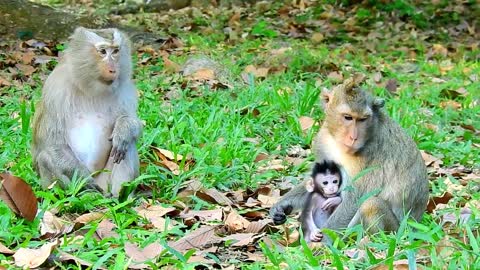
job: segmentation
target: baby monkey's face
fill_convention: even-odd
[[[320,173],[316,175],[314,180],[314,184],[317,189],[321,190],[324,196],[329,197],[336,196],[338,192],[340,183],[340,175],[338,174],[330,174],[332,173],[322,174]]]

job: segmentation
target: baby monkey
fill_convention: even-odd
[[[321,163],[315,163],[312,172],[311,179],[306,182],[306,190],[309,192],[306,204],[300,216],[300,220],[304,234],[304,238],[307,243],[312,242],[320,242],[322,239],[322,234],[320,230],[326,223],[326,222],[335,209],[342,202],[339,191],[342,181],[340,169],[337,164],[331,161],[324,161]]]

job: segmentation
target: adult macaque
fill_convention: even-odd
[[[299,219],[302,225],[302,230],[304,234],[304,238],[306,242],[318,242],[322,240],[322,234],[319,229],[323,228],[326,222],[336,207],[343,201],[339,195],[339,191],[342,180],[340,170],[334,162],[324,161],[321,163],[315,163],[310,180],[306,181],[306,189],[309,194],[304,208]]]
[[[64,188],[69,185],[72,176],[76,170],[80,177],[89,178],[88,185],[99,189],[105,193],[109,193],[118,197],[122,183],[134,179],[139,174],[139,159],[135,143],[141,132],[142,125],[137,116],[137,93],[132,81],[131,52],[129,41],[126,36],[116,29],[107,29],[95,30],[78,27],[71,37],[63,58],[46,80],[40,101],[37,105],[33,125],[33,136],[32,151],[34,167],[40,175],[42,187],[47,188],[55,179]],[[94,178],[93,173],[100,171]]]
[[[341,166],[343,180],[353,187],[353,191],[342,191],[342,202],[336,209],[325,224],[325,228],[336,229],[346,228],[361,223],[372,233],[379,230],[388,231],[396,231],[406,214],[419,221],[427,206],[429,190],[426,168],[419,152],[414,142],[399,125],[390,119],[382,110],[384,100],[372,96],[356,86],[362,79],[357,76],[348,80],[343,84],[336,87],[331,91],[323,91],[322,97],[324,105],[325,119],[321,128],[314,142],[314,147],[318,162],[325,160],[330,160]],[[271,208],[270,212],[276,225],[286,222],[286,214],[304,207],[309,196],[304,185],[299,185],[289,192]],[[355,181],[348,181],[367,168],[366,174]],[[365,195],[367,199],[361,198]]]

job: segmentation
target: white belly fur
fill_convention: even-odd
[[[68,136],[69,138],[69,145],[78,159],[92,172],[100,170],[104,168],[111,150],[111,143],[108,139],[113,131],[113,124],[108,121],[110,118],[101,114],[91,113],[93,114],[82,115],[76,116],[71,122]]]

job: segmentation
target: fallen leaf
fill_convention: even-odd
[[[233,209],[232,209],[230,213],[227,216],[225,220],[225,226],[227,226],[228,230],[232,232],[237,232],[245,230],[250,224],[250,222],[240,215]]]
[[[256,239],[262,235],[255,237],[255,233],[237,233],[235,234],[229,235],[223,238],[224,241],[227,242],[227,246],[229,241],[230,243],[231,241],[230,246],[234,246],[238,247],[245,246],[251,243]]]
[[[330,72],[327,76],[327,78],[331,80],[331,81],[336,83],[341,82],[345,79],[344,78],[342,74],[338,71],[332,71],[334,72]]]
[[[299,119],[299,121],[302,131],[305,132],[309,129],[315,124],[315,120],[313,118],[306,116],[301,116]]]
[[[421,151],[421,155],[427,167],[432,166],[435,168],[439,168],[443,163],[441,160],[441,159],[429,154],[426,152],[422,150]]]
[[[146,264],[143,264],[143,262],[151,261],[151,260],[160,255],[164,248],[161,244],[155,242],[148,245],[145,248],[141,249],[135,243],[125,242],[124,248],[126,255],[132,259],[133,264],[128,267],[133,266],[134,269],[140,269],[150,267]]]
[[[222,209],[204,210],[188,210],[187,208],[187,211],[180,213],[179,217],[184,219],[191,218],[199,218],[201,221],[206,222],[218,221],[222,221],[223,213]]]
[[[184,252],[189,250],[193,248],[200,249],[205,246],[216,243],[220,243],[222,240],[221,238],[215,235],[216,226],[203,226],[188,234],[183,237],[177,241],[169,244],[169,246],[180,252]]]
[[[212,80],[216,79],[215,75],[215,71],[211,69],[206,68],[202,68],[194,72],[190,77],[191,79],[199,81],[203,81]]]
[[[164,67],[167,72],[174,73],[178,73],[180,70],[181,69],[180,65],[179,65],[168,58],[168,54],[164,53],[166,54],[162,54],[162,58],[164,63]]]
[[[446,109],[444,108],[461,109],[462,107],[462,105],[458,102],[452,100],[448,100],[446,101],[441,101],[439,104],[440,107]]]
[[[28,268],[35,268],[41,266],[47,259],[50,255],[52,251],[58,244],[58,240],[48,243],[44,244],[43,246],[38,249],[21,248],[17,250],[13,256],[15,261],[15,265],[19,267]]]
[[[283,165],[284,161],[279,159],[275,159],[270,161],[265,165],[261,166],[258,168],[258,172],[264,172],[269,170],[282,171],[288,168],[286,167],[288,166]]]
[[[92,213],[87,213],[80,216],[76,218],[74,222],[77,223],[86,224],[100,219],[104,217],[104,213],[94,212],[90,212]]]
[[[36,70],[37,69],[30,65],[18,64],[16,64],[15,67],[21,71],[23,75],[27,76],[31,76]]]
[[[2,199],[12,211],[30,221],[33,221],[37,213],[37,199],[30,186],[23,180],[17,177],[7,173],[1,173],[0,176],[1,180],[0,195],[0,199]]]
[[[202,188],[201,190],[196,193],[196,196],[201,199],[207,201],[211,203],[216,203],[220,205],[227,206],[231,205],[232,201],[222,193],[217,190],[213,188],[207,189]]]
[[[321,43],[324,39],[324,35],[321,33],[313,33],[311,39],[313,43],[317,44]]]
[[[250,222],[250,223],[245,230],[246,233],[259,233],[263,231],[266,226],[267,225],[273,222],[272,221],[271,219],[264,219],[262,220],[256,221]]]
[[[73,261],[83,266],[90,267],[91,267],[95,264],[92,262],[90,262],[85,260],[66,252],[59,250],[58,249],[59,257],[58,255],[58,260],[61,262],[69,261]],[[108,268],[106,268],[102,266],[97,266],[96,269],[106,270]]]
[[[53,213],[49,211],[45,211],[45,212],[41,221],[41,226],[40,231],[41,235],[44,239],[56,237],[56,236],[70,233],[74,229],[74,225],[72,222],[56,217]]]
[[[447,204],[453,196],[451,193],[447,192],[440,197],[436,197],[430,198],[430,199],[427,206],[427,212],[429,213],[433,213],[433,212],[439,204]]]
[[[389,79],[386,84],[385,88],[391,93],[394,94],[397,92],[398,85],[398,81],[395,79]]]
[[[258,68],[253,65],[249,65],[245,67],[244,72],[245,73],[254,75],[254,77],[259,78],[263,78],[267,77],[269,70],[268,68],[264,68],[262,67]],[[248,84],[248,81],[247,82]]]
[[[7,247],[1,243],[0,244],[0,252],[1,254],[5,254],[10,255],[15,253],[15,252],[11,250]]]
[[[100,239],[109,238],[109,237],[116,238],[119,236],[117,232],[113,231],[114,228],[116,228],[116,225],[109,220],[108,219],[104,219],[99,223],[97,228],[96,233]]]
[[[268,159],[269,155],[266,153],[260,153],[256,156],[255,161],[256,162],[257,162]]]
[[[0,77],[0,87],[4,86],[8,86],[6,87],[13,85],[10,83],[11,82],[1,76]]]
[[[258,199],[261,203],[262,201],[262,207],[269,208],[275,204],[279,199],[280,197],[278,193],[278,197],[270,196],[260,194],[258,195]]]
[[[165,207],[161,205],[153,205],[143,204],[135,208],[136,212],[137,211],[138,215],[142,216],[148,219],[156,217],[162,217],[167,214],[177,211],[179,211],[174,207]]]

